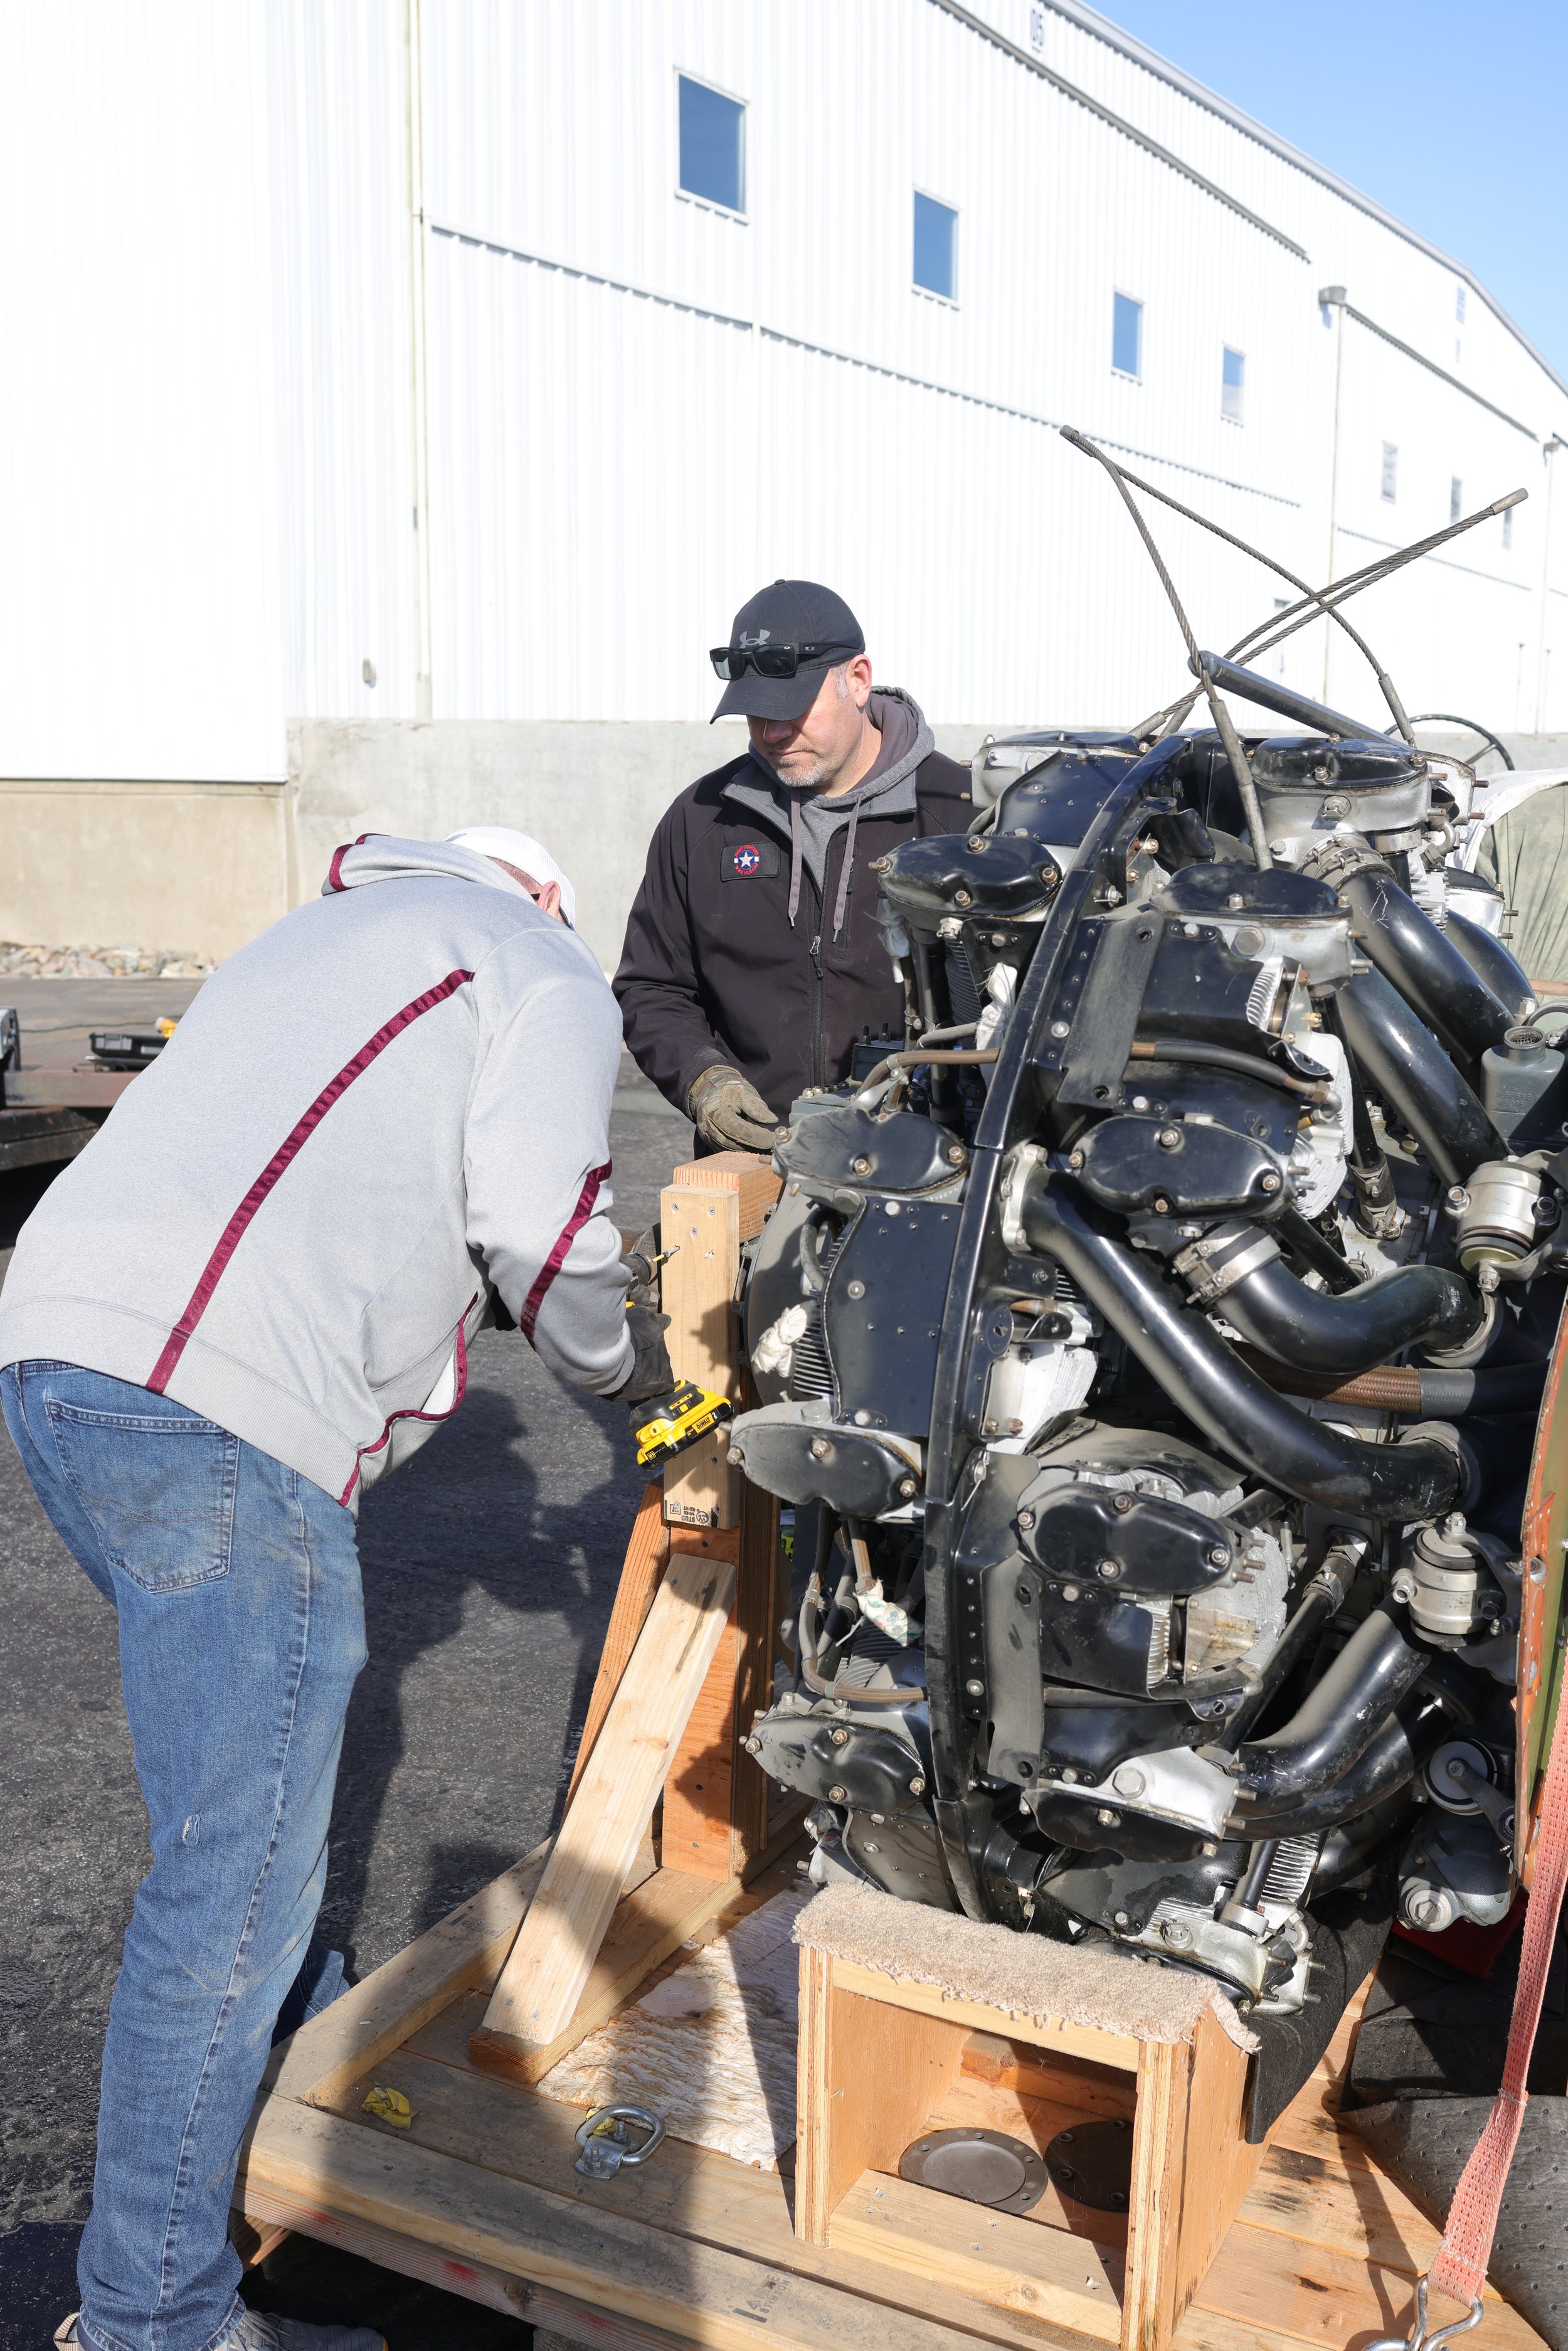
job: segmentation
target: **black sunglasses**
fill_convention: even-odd
[[[860,644],[831,642],[796,645],[771,643],[755,646],[721,646],[711,649],[710,657],[716,675],[722,680],[734,681],[743,676],[749,666],[765,678],[787,678],[796,675],[800,666],[833,654],[854,655],[864,650]]]

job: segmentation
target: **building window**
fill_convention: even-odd
[[[1385,441],[1382,445],[1381,475],[1381,498],[1392,504],[1396,498],[1397,446]]]
[[[1245,374],[1245,358],[1243,352],[1226,346],[1223,350],[1222,371],[1222,415],[1226,420],[1239,423],[1243,422],[1243,402]]]
[[[1459,520],[1462,508],[1462,482],[1460,477],[1452,477],[1450,482],[1449,521],[1450,525]]]
[[[1511,550],[1513,536],[1513,524],[1514,509],[1510,507],[1505,509],[1501,518],[1502,532],[1501,542],[1504,551]]]
[[[956,243],[958,214],[955,209],[917,191],[914,194],[913,225],[913,280],[915,287],[953,303],[956,299]]]
[[[745,212],[745,105],[684,74],[679,75],[679,187],[685,193],[739,214]]]
[[[1113,371],[1135,380],[1142,380],[1142,340],[1144,303],[1117,292],[1113,299]]]

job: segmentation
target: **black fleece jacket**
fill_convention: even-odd
[[[877,887],[871,862],[910,837],[967,831],[971,814],[968,768],[932,750],[916,768],[915,810],[880,816],[873,800],[859,820],[845,925],[836,942],[822,907],[834,907],[849,829],[832,836],[821,888],[805,873],[796,923],[789,925],[790,840],[787,814],[770,818],[725,797],[730,780],[758,773],[748,753],[698,780],[675,800],[655,831],[612,987],[622,1007],[626,1044],[644,1074],[684,1113],[692,1083],[706,1067],[727,1063],[749,1080],[779,1119],[803,1091],[841,1080],[862,1030],[902,1036],[904,1001],[875,920]]]

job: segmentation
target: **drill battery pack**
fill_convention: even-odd
[[[636,1427],[637,1467],[645,1468],[667,1463],[717,1426],[731,1419],[734,1410],[728,1400],[691,1382],[681,1383],[670,1395],[650,1400],[647,1419]]]

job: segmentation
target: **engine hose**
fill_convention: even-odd
[[[1259,1675],[1256,1686],[1228,1721],[1214,1744],[1234,1752],[1282,1686],[1306,1650],[1340,1607],[1357,1568],[1356,1554],[1338,1549],[1330,1552],[1291,1614]]]
[[[1507,946],[1482,925],[1450,906],[1447,914],[1445,935],[1469,965],[1508,1010],[1511,1023],[1522,1022],[1537,999],[1529,977]]]
[[[1430,1652],[1409,1642],[1392,1611],[1385,1604],[1372,1610],[1309,1693],[1292,1720],[1262,1740],[1242,1742],[1236,1751],[1240,1771],[1237,1788],[1247,1834],[1258,1834],[1258,1821],[1291,1810],[1336,1785],[1366,1751],[1388,1717],[1414,1689],[1427,1669]],[[1271,1819],[1265,1834],[1275,1834]]]
[[[1421,1520],[1454,1505],[1463,1474],[1455,1454],[1440,1442],[1424,1440],[1397,1446],[1364,1443],[1298,1411],[1246,1366],[1203,1316],[1186,1308],[1158,1274],[1140,1262],[1129,1246],[1098,1226],[1059,1182],[1036,1168],[1024,1189],[1020,1216],[1030,1245],[1060,1263],[1172,1400],[1223,1450],[1269,1483],[1335,1512],[1381,1520]]]
[[[1335,1007],[1344,1040],[1371,1091],[1413,1132],[1442,1185],[1462,1184],[1483,1161],[1506,1156],[1506,1147],[1478,1097],[1429,1030],[1379,972],[1360,973],[1339,987]]]
[[[1139,1040],[1130,1047],[1130,1061],[1151,1061],[1220,1068],[1316,1102],[1324,1101],[1333,1089],[1324,1080],[1301,1080],[1260,1056],[1221,1045],[1170,1040]],[[1128,1075],[1138,1074],[1129,1068]]]
[[[1538,1408],[1548,1367],[1547,1361],[1475,1370],[1448,1371],[1382,1364],[1346,1379],[1286,1365],[1249,1348],[1242,1358],[1278,1391],[1352,1406],[1360,1406],[1404,1417],[1453,1419],[1474,1414],[1504,1414]]]
[[[1387,872],[1371,869],[1353,875],[1340,886],[1340,899],[1352,911],[1354,936],[1367,956],[1418,1016],[1437,1030],[1460,1060],[1476,1061],[1490,1048],[1499,1046],[1516,1017],[1459,951]]]
[[[1239,1806],[1228,1829],[1230,1834],[1285,1839],[1314,1834],[1345,1822],[1411,1782],[1417,1769],[1417,1758],[1405,1722],[1396,1714],[1382,1723],[1358,1759],[1328,1788],[1287,1810],[1264,1813],[1250,1805]]]
[[[1231,1282],[1218,1302],[1223,1317],[1254,1345],[1291,1368],[1345,1375],[1366,1370],[1412,1344],[1459,1347],[1479,1329],[1485,1311],[1481,1300],[1460,1275],[1427,1263],[1398,1267],[1336,1296],[1309,1289],[1277,1256]]]
[[[1270,1225],[1282,1249],[1300,1271],[1319,1273],[1331,1291],[1338,1294],[1359,1287],[1359,1277],[1349,1264],[1342,1249],[1336,1249],[1300,1210],[1287,1208],[1280,1210]]]

